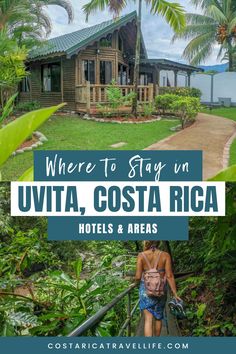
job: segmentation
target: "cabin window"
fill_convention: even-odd
[[[153,83],[153,77],[152,73],[140,73],[140,85],[148,85],[149,83]]]
[[[48,64],[42,65],[41,73],[42,77],[42,91],[45,92],[60,92],[61,90],[61,67],[60,63],[52,63]]]
[[[27,77],[26,77],[21,81],[20,86],[20,92],[30,92],[30,79],[28,75]]]
[[[95,61],[93,60],[83,60],[84,75],[84,79],[85,81],[89,81],[91,84],[95,84]]]
[[[121,51],[123,51],[123,41],[120,35],[119,34],[118,41],[118,49]]]
[[[128,78],[127,77],[127,67],[120,63],[118,65],[118,84],[121,85],[127,85]]]
[[[111,48],[112,46],[112,36],[110,33],[108,36],[101,39],[100,42],[100,47]]]
[[[100,61],[100,84],[110,84],[112,80],[112,62],[108,61]]]

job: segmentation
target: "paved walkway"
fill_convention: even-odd
[[[221,170],[226,167],[227,161],[229,157],[229,145],[232,141],[233,134],[236,134],[236,122],[229,119],[206,114],[199,114],[195,122],[192,126],[146,148],[145,150],[203,150],[203,176],[204,180],[214,176]]]

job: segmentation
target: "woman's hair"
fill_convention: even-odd
[[[144,251],[152,248],[158,248],[160,244],[160,241],[154,241],[156,240],[148,241],[145,240],[143,245]]]

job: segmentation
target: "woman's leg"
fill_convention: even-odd
[[[145,337],[149,337],[153,336],[153,315],[147,310],[143,310],[144,316],[144,335]]]
[[[154,331],[155,336],[160,336],[162,327],[162,320],[155,320],[155,324]]]

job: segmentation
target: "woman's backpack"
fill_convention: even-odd
[[[151,265],[148,259],[144,253],[141,254],[146,262],[149,268],[149,269],[144,272],[144,277],[143,275],[144,280],[144,284],[147,296],[151,296],[160,297],[164,295],[165,294],[166,276],[162,277],[160,273],[157,269],[160,258],[162,252],[160,251],[155,262],[153,268]]]

